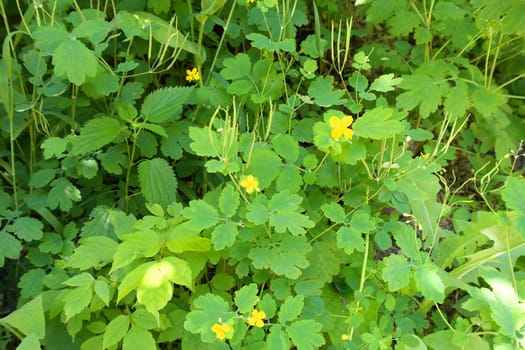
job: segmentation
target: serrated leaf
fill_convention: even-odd
[[[298,318],[303,309],[304,305],[304,295],[297,295],[295,296],[288,296],[282,304],[278,313],[278,317],[280,324],[284,324],[288,322],[293,321]]]
[[[91,237],[83,238],[80,242],[80,244],[69,258],[67,262],[67,266],[80,269],[81,270],[86,270],[92,268],[99,268],[106,265],[112,261],[118,245],[114,240],[104,236],[93,236]]]
[[[525,203],[523,199],[523,195],[525,192],[525,180],[522,178],[511,177],[509,176],[506,180],[506,184],[505,188],[501,192],[501,197],[506,204],[508,208],[518,211],[525,212]]]
[[[363,116],[359,118],[353,123],[352,128],[354,130],[354,134],[361,137],[375,139],[380,139],[394,136],[404,130],[403,124],[400,121],[391,119],[393,114],[392,109],[380,107],[366,111]]]
[[[190,219],[188,226],[193,229],[199,230],[211,227],[215,225],[219,222],[219,215],[216,209],[210,204],[203,200],[191,200],[189,207],[184,208],[182,213],[185,218]]]
[[[77,172],[79,175],[87,179],[91,179],[95,177],[97,174],[99,169],[98,164],[96,160],[92,158],[87,158],[79,161],[76,166]]]
[[[211,242],[213,245],[214,249],[218,251],[223,249],[226,247],[231,247],[235,242],[236,236],[237,238],[238,232],[237,225],[231,221],[227,221],[216,226],[211,235]]]
[[[286,331],[296,346],[298,350],[311,350],[318,349],[325,344],[324,338],[321,334],[322,325],[314,320],[300,320],[295,322],[286,328]]]
[[[162,88],[154,91],[145,98],[141,108],[140,116],[147,121],[153,123],[159,123],[180,118],[180,112],[181,114],[183,104],[185,103],[192,92],[192,87],[170,87],[168,88]]]
[[[72,138],[71,141],[73,145],[71,152],[72,155],[78,155],[88,153],[100,149],[118,137],[123,129],[120,123],[117,119],[109,117],[100,117],[88,121],[80,130],[80,135]]]
[[[120,144],[116,146],[112,146],[107,149],[106,152],[97,155],[97,157],[101,162],[101,164],[105,171],[111,174],[118,175],[122,174],[123,170],[128,164],[128,158],[125,153],[125,149],[122,148]]]
[[[251,311],[258,300],[258,289],[257,284],[253,283],[249,285],[243,287],[235,293],[235,297],[234,300],[239,312],[242,313],[247,313]]]
[[[5,317],[0,319],[0,325],[7,325],[16,329],[26,336],[32,334],[34,334],[39,339],[43,339],[46,331],[45,328],[46,323],[45,321],[43,304],[41,294],[35,298],[11,313]]]
[[[157,203],[165,207],[176,201],[177,187],[177,180],[172,169],[166,160],[159,158],[155,158],[150,160],[146,160],[140,163],[138,167],[139,181],[142,192],[147,202],[152,203]]]
[[[200,334],[203,342],[210,343],[217,341],[216,335],[211,329],[213,325],[220,322],[223,323],[227,322],[232,318],[236,316],[236,313],[232,312],[225,300],[218,296],[210,293],[207,293],[196,298],[193,302],[193,310],[187,314],[184,324],[184,328],[191,333]]]
[[[444,299],[445,295],[445,287],[437,271],[437,267],[431,264],[425,264],[417,267],[415,271],[414,277],[416,286],[423,296],[433,301],[438,303],[442,303]]]
[[[335,223],[342,223],[346,221],[346,215],[344,209],[338,204],[334,202],[331,202],[327,204],[324,204],[321,208],[325,216]]]
[[[391,74],[385,74],[380,76],[374,80],[370,86],[370,90],[381,92],[384,92],[393,91],[395,86],[401,83],[402,82],[402,78],[394,78],[394,73],[389,73]]]
[[[35,41],[35,46],[43,51],[50,56],[55,51],[59,44],[67,40],[70,40],[69,33],[62,27],[56,26],[42,25],[37,28],[33,31],[31,35]]]
[[[280,169],[282,165],[281,160],[273,151],[266,149],[258,149],[253,152],[250,159],[249,164],[245,171],[245,174],[250,174],[257,178],[259,182],[259,188],[263,189],[267,188],[270,184],[278,175]]]
[[[65,178],[61,178],[54,180],[51,184],[52,187],[47,197],[47,203],[50,209],[54,209],[58,207],[65,212],[69,211],[73,207],[73,202],[79,202],[82,198],[80,192],[70,181]]]
[[[55,75],[62,78],[67,78],[72,83],[79,86],[85,83],[87,77],[93,77],[96,75],[98,67],[98,62],[96,56],[82,43],[78,40],[69,38],[60,43],[53,52],[52,62],[55,68]]]
[[[189,127],[189,136],[193,141],[190,145],[191,148],[198,156],[215,157],[219,156],[216,146],[220,144],[219,141],[219,135],[215,132],[206,128]]]
[[[4,230],[0,230],[0,266],[3,266],[5,262],[5,258],[13,259],[17,259],[19,257],[20,253],[23,248],[20,242],[10,234]]]
[[[17,285],[20,290],[20,298],[27,299],[37,297],[41,293],[43,289],[43,280],[46,275],[46,271],[38,268],[39,269],[32,269],[28,271],[21,276],[19,281]]]
[[[296,139],[290,135],[286,134],[281,134],[272,139],[272,144],[277,154],[287,161],[288,163],[292,163],[296,161],[299,157],[300,151],[298,143]]]
[[[155,264],[155,262],[148,262],[138,266],[130,272],[126,274],[126,275],[121,282],[118,288],[118,292],[117,303],[130,293],[133,290],[138,287],[145,273],[149,268]]]
[[[90,303],[92,299],[93,294],[93,290],[91,285],[82,287],[78,287],[71,290],[64,296],[64,304],[63,308],[66,319],[66,321],[70,319],[84,310]]]
[[[107,282],[102,280],[96,280],[94,283],[94,291],[97,296],[104,302],[106,306],[109,306],[110,298],[110,290],[109,286]]]
[[[342,98],[345,93],[345,90],[333,90],[333,84],[334,78],[330,76],[323,77],[319,76],[311,83],[308,89],[308,95],[313,98],[316,105],[323,107],[328,107],[334,105],[340,105],[345,102]]]
[[[240,203],[240,196],[236,189],[230,184],[228,184],[223,189],[219,198],[219,208],[224,216],[228,218],[232,217],[235,213]]]
[[[460,80],[455,82],[455,86],[451,88],[445,99],[444,104],[445,111],[456,117],[462,117],[470,106],[470,102],[468,92],[468,88],[466,83]]]
[[[15,220],[11,225],[7,226],[7,231],[14,233],[17,237],[26,241],[38,240],[42,238],[44,225],[38,220],[34,218],[28,217],[20,217]]]
[[[130,323],[130,319],[128,315],[119,315],[112,320],[108,323],[105,330],[103,334],[103,348],[105,349],[117,344],[127,333],[129,328]]]
[[[229,80],[233,80],[250,76],[251,70],[251,61],[248,55],[244,53],[240,53],[235,56],[235,58],[227,58],[223,60],[224,68],[220,72],[222,77]]]
[[[41,144],[40,148],[43,149],[44,158],[49,159],[53,157],[60,157],[65,151],[69,142],[69,140],[58,137],[49,137]]]
[[[134,350],[138,349],[145,350],[157,350],[157,348],[155,340],[150,332],[137,326],[133,326],[129,332],[125,335],[123,339],[122,350]]]
[[[383,259],[384,267],[382,273],[383,280],[387,282],[389,291],[396,291],[401,289],[405,287],[410,283],[411,273],[411,268],[407,261],[405,257],[400,255],[391,255]]]
[[[346,254],[351,254],[356,250],[360,252],[364,251],[365,246],[365,242],[361,232],[350,227],[343,226],[339,229],[336,234],[337,240],[337,247],[343,249]]]

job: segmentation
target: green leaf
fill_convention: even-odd
[[[101,162],[102,167],[109,173],[115,175],[121,175],[123,172],[123,168],[126,168],[128,165],[128,158],[125,153],[125,149],[120,145],[112,146],[107,149],[106,152],[97,155],[97,157]]]
[[[203,252],[208,251],[211,249],[210,239],[203,237],[199,235],[200,230],[193,229],[189,227],[187,223],[179,225],[170,228],[166,237],[166,245],[171,252],[176,253],[180,253],[188,251],[199,251]]]
[[[291,163],[295,162],[299,158],[300,151],[298,143],[296,139],[290,135],[286,134],[281,134],[272,139],[272,144],[275,150],[279,156],[286,160],[286,162]]]
[[[215,250],[221,250],[227,247],[231,247],[235,242],[235,240],[238,234],[238,229],[235,223],[230,221],[226,221],[216,226],[211,235],[211,242]]]
[[[79,202],[82,198],[80,192],[70,181],[65,178],[61,178],[54,180],[51,184],[52,187],[47,197],[47,203],[50,209],[55,209],[59,206],[62,211],[67,212],[72,208],[74,202]]]
[[[280,158],[272,151],[267,149],[258,149],[253,152],[249,161],[249,164],[245,171],[245,175],[251,175],[255,176],[259,180],[259,189],[264,189],[268,187],[273,180],[275,180],[279,173],[279,171],[282,165]]]
[[[76,168],[79,175],[87,179],[93,179],[97,174],[99,169],[98,164],[96,160],[92,158],[85,158],[87,159],[83,159],[78,162]]]
[[[506,204],[508,208],[514,210],[518,211],[525,212],[525,203],[523,199],[523,195],[525,192],[525,179],[521,178],[513,177],[508,176],[506,180],[506,184],[505,188],[501,192],[501,197]]]
[[[337,247],[343,249],[345,253],[350,255],[356,250],[363,253],[365,246],[365,242],[360,231],[353,229],[354,228],[344,226],[339,229],[336,234],[337,240]]]
[[[31,269],[22,275],[17,285],[20,290],[20,298],[27,299],[36,297],[42,292],[44,284],[43,283],[46,275],[46,271],[42,269]]]
[[[410,283],[411,273],[411,267],[408,263],[406,257],[399,255],[391,255],[383,259],[384,267],[382,273],[383,280],[387,282],[388,284],[389,291],[396,291],[401,289],[405,287]]]
[[[437,267],[429,263],[422,265],[418,266],[416,270],[414,276],[416,286],[425,298],[427,298],[438,303],[442,303],[444,299],[445,295],[445,287],[437,271]]]
[[[288,296],[282,304],[278,313],[278,317],[280,324],[284,324],[288,322],[293,321],[298,318],[303,309],[304,305],[304,295],[297,295],[295,296]]]
[[[258,300],[258,289],[257,284],[251,282],[251,284],[243,287],[235,293],[235,297],[234,300],[239,312],[244,314],[251,311]]]
[[[236,313],[232,312],[228,304],[225,300],[218,296],[210,293],[207,293],[196,298],[193,302],[193,310],[187,314],[184,324],[184,328],[191,333],[201,334],[202,341],[206,343],[212,343],[217,341],[217,337],[211,330],[212,326],[217,323],[227,323],[232,318],[236,316]]]
[[[303,178],[302,174],[300,170],[294,166],[283,166],[276,181],[276,190],[280,192],[287,190],[292,193],[296,193],[300,191],[303,184]]]
[[[41,294],[5,317],[0,319],[0,324],[8,328],[11,327],[16,329],[23,334],[27,336],[31,334],[35,335],[37,339],[43,339],[45,335],[45,321],[43,304]]]
[[[5,262],[5,258],[14,259],[18,258],[23,247],[19,241],[10,234],[4,230],[0,230],[0,266],[3,266]]]
[[[92,285],[86,285],[88,286],[78,287],[71,290],[64,296],[64,303],[63,310],[67,321],[87,308],[90,303],[92,299],[93,294],[93,290]]]
[[[88,97],[95,98],[100,98],[111,95],[110,94],[118,91],[120,86],[119,83],[119,77],[115,74],[104,69],[99,66],[97,74],[93,77],[86,78],[86,82],[81,86],[82,90]]]
[[[235,188],[231,184],[227,184],[222,191],[219,200],[219,208],[226,218],[230,218],[235,214],[240,203],[240,198],[239,194]]]
[[[92,119],[86,123],[87,124],[80,129],[80,135],[76,136],[71,139],[73,146],[71,153],[73,155],[78,155],[88,153],[100,149],[118,137],[123,129],[120,123],[117,119],[109,117],[100,117],[98,118]]]
[[[107,325],[103,334],[103,348],[105,349],[117,344],[128,332],[129,327],[130,323],[130,319],[128,315],[119,315],[110,321]]]
[[[96,280],[94,284],[94,291],[97,296],[104,302],[106,306],[109,306],[110,298],[110,288],[107,282],[103,280]]]
[[[49,137],[41,144],[40,148],[43,149],[44,158],[49,159],[53,157],[60,157],[65,151],[69,142],[65,139],[58,137]]]
[[[40,240],[43,236],[43,231],[44,225],[38,220],[34,218],[28,217],[20,217],[15,220],[11,225],[7,226],[7,230],[12,233],[16,235],[17,237],[26,241]]]
[[[42,25],[37,28],[32,32],[32,36],[35,41],[35,46],[42,50],[45,54],[51,55],[55,51],[59,44],[65,41],[70,39],[68,32],[64,28],[56,26]]]
[[[384,92],[393,91],[395,86],[401,83],[402,79],[403,78],[394,78],[394,73],[389,73],[391,74],[385,74],[380,76],[374,80],[370,86],[370,90],[381,92]]]
[[[344,209],[338,204],[334,202],[331,202],[327,204],[324,204],[321,208],[325,216],[333,222],[336,223],[342,223],[346,221],[346,215]]]
[[[113,257],[113,261],[111,271],[113,271],[126,266],[139,257],[151,257],[156,255],[164,245],[164,241],[160,234],[152,230],[146,229],[133,233],[127,234],[122,237],[124,241],[120,244],[119,244]]]
[[[94,236],[85,238],[80,241],[80,245],[75,250],[67,262],[67,266],[80,269],[81,270],[86,270],[92,268],[99,268],[112,262],[114,254],[117,250],[118,244],[114,240],[104,236]]]
[[[295,345],[296,345],[298,350],[311,350],[318,349],[325,344],[324,338],[320,332],[322,328],[321,324],[313,320],[300,320],[295,322],[286,328],[286,331]]]
[[[441,102],[441,90],[434,80],[426,74],[414,74],[404,76],[400,87],[404,89],[409,90],[397,96],[397,106],[407,111],[413,109],[418,105],[420,105],[420,114],[425,118],[435,111]]]
[[[156,14],[167,13],[169,12],[171,4],[171,0],[148,0],[148,9],[152,9]]]
[[[286,334],[282,327],[278,325],[270,327],[270,332],[267,337],[266,341],[267,349],[278,350],[290,350],[290,343]]]
[[[67,78],[72,83],[79,86],[85,83],[87,77],[93,77],[96,75],[98,67],[98,62],[96,57],[83,43],[75,39],[69,38],[60,43],[53,52],[52,62],[55,68],[55,75],[62,78]]]
[[[389,108],[378,107],[370,110],[367,110],[362,117],[358,118],[354,123],[352,127],[356,136],[374,139],[380,139],[394,136],[404,130],[403,124],[400,121],[391,119],[393,115],[393,110]]]
[[[173,283],[185,286],[191,288],[192,273],[188,265],[185,261],[175,257],[167,257],[160,261],[154,263],[146,269],[137,289],[137,301],[146,306],[147,310],[153,313],[165,307],[173,296]]]
[[[471,96],[472,101],[472,105],[485,117],[489,117],[497,111],[499,106],[505,102],[503,95],[497,92],[489,90],[483,86],[477,86]]]
[[[189,127],[189,136],[193,141],[190,145],[191,149],[199,156],[211,157],[215,157],[220,156],[216,145],[220,145],[220,137],[217,132],[215,132],[207,128],[203,128]]]
[[[455,86],[451,88],[445,99],[444,104],[445,111],[456,117],[460,117],[464,116],[467,110],[470,106],[470,103],[467,84],[461,80],[455,81]]]
[[[192,87],[169,87],[167,88],[162,88],[154,91],[145,98],[141,108],[141,117],[152,123],[161,123],[166,121],[180,118],[180,112],[181,114],[183,104],[185,103],[192,92]]]
[[[89,273],[85,272],[78,275],[76,275],[62,282],[62,284],[67,286],[74,287],[83,287],[90,286],[93,284],[94,280],[93,276]]]
[[[150,160],[145,160],[140,163],[138,167],[139,179],[141,190],[147,202],[152,203],[157,203],[161,205],[165,208],[174,202],[176,202],[177,188],[177,180],[171,167],[166,160],[159,158],[155,158]]]
[[[274,195],[269,203],[270,214],[269,219],[270,225],[275,227],[276,232],[282,233],[287,230],[294,235],[300,235],[305,233],[305,228],[310,228],[314,226],[314,223],[306,216],[300,213],[303,209],[299,207],[302,199],[299,195],[291,194],[287,189]]]
[[[269,268],[278,275],[287,277],[291,279],[297,279],[301,274],[301,270],[309,266],[309,262],[306,258],[306,254],[311,250],[311,246],[303,236],[286,236],[281,240],[279,244],[273,244],[269,247],[257,247],[250,250],[248,256],[252,261],[255,268]]]
[[[37,337],[34,333],[31,333],[21,341],[21,343],[17,346],[16,350],[39,350],[41,349],[41,345]]]
[[[149,262],[140,265],[130,272],[126,274],[126,275],[121,282],[118,288],[118,292],[117,303],[130,293],[133,290],[138,287],[145,273],[149,268],[155,264],[155,262]]]
[[[122,346],[122,350],[134,350],[138,349],[145,350],[157,350],[157,348],[155,340],[150,332],[137,326],[133,326],[130,330],[124,337]]]
[[[37,188],[41,188],[46,186],[47,185],[54,179],[57,172],[57,169],[41,169],[31,174],[31,178],[29,182],[29,185],[34,187]]]
[[[94,44],[102,42],[106,37],[109,32],[112,28],[109,23],[101,19],[89,19],[81,22],[72,30],[71,35],[76,38],[80,37],[83,38],[87,38]]]
[[[224,78],[230,80],[234,80],[250,76],[251,70],[251,61],[248,55],[244,53],[240,53],[235,56],[235,58],[225,58],[223,62],[224,68],[220,71],[220,75]]]
[[[314,99],[315,104],[321,107],[328,107],[334,105],[341,105],[346,101],[341,98],[346,92],[343,90],[333,90],[333,84],[334,78],[331,76],[323,77],[319,76],[311,83],[308,89],[308,95]]]
[[[184,208],[182,213],[184,217],[190,220],[188,224],[189,227],[196,230],[199,230],[211,227],[215,225],[219,222],[219,215],[216,209],[210,204],[203,200],[193,200],[189,202],[189,207]]]

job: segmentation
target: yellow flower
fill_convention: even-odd
[[[247,0],[247,3],[250,4],[255,2],[255,0]]]
[[[231,327],[228,325],[224,324],[220,324],[216,323],[211,328],[211,329],[216,335],[219,340],[224,340],[226,336],[226,333],[228,333],[231,331]]]
[[[342,334],[341,336],[341,340],[342,340],[344,341],[349,340],[349,336],[346,334]]]
[[[257,179],[252,175],[248,175],[245,179],[240,181],[240,183],[241,187],[245,188],[246,192],[250,194],[255,191],[261,191],[258,187],[259,183]]]
[[[248,324],[251,326],[255,326],[260,328],[264,326],[264,321],[263,321],[266,316],[265,312],[263,311],[259,311],[255,309],[253,310],[252,311],[252,318],[251,316],[248,320]]]
[[[196,81],[200,80],[200,75],[196,67],[191,70],[186,70],[186,80],[190,82],[195,80]]]
[[[353,134],[353,130],[349,128],[353,121],[353,118],[350,116],[345,116],[341,119],[335,116],[329,117],[329,124],[331,128],[331,136],[335,139],[340,139],[343,135],[347,140],[352,138]]]

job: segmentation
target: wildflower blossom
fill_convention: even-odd
[[[341,340],[342,340],[344,341],[349,340],[349,336],[346,334],[342,334],[341,336]]]
[[[186,80],[190,82],[200,80],[200,75],[196,67],[191,70],[186,70]]]
[[[353,118],[350,116],[345,116],[341,118],[335,116],[329,117],[329,124],[331,128],[331,135],[333,138],[338,140],[343,135],[347,140],[353,137],[353,130],[349,128],[353,121]]]
[[[250,4],[255,2],[257,0],[247,0],[247,3]]]
[[[255,326],[260,328],[264,326],[264,321],[263,321],[266,316],[265,312],[263,311],[258,311],[257,309],[253,309],[255,310],[252,310],[252,315],[248,320],[248,324],[251,326]]]
[[[211,329],[216,335],[219,340],[224,340],[226,336],[226,333],[228,333],[231,331],[231,327],[229,325],[225,324],[221,324],[215,323],[211,328]]]
[[[257,179],[252,175],[248,175],[245,179],[240,181],[240,183],[241,187],[245,188],[246,192],[250,194],[251,193],[255,191],[261,191],[258,187],[259,183]]]

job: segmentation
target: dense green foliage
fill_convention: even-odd
[[[0,64],[0,348],[13,349],[299,349],[517,349],[525,347],[525,186],[522,144],[525,132],[525,0],[454,0],[186,0],[21,0],[0,2],[2,53]]]

